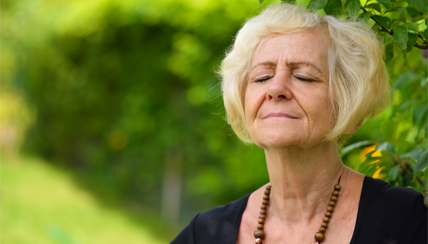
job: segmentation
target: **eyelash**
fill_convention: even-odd
[[[312,79],[300,76],[295,76],[295,78],[297,78],[299,80],[307,82],[313,82],[314,80]],[[256,79],[255,82],[263,82],[270,79],[271,78],[273,77],[261,77],[263,78]]]

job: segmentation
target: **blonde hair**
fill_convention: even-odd
[[[270,6],[257,16],[247,21],[238,33],[234,42],[221,64],[220,71],[222,92],[227,115],[227,120],[238,137],[244,142],[248,143],[252,142],[247,130],[245,122],[244,107],[245,90],[249,77],[252,56],[256,48],[265,40],[273,36],[301,32],[317,28],[323,28],[327,31],[331,39],[331,44],[328,53],[329,79],[329,97],[332,110],[331,116],[335,119],[334,126],[324,140],[333,141],[339,145],[343,143],[348,133],[360,122],[366,118],[373,117],[388,106],[390,97],[389,78],[383,59],[383,45],[370,28],[363,23],[339,20],[331,16],[323,16],[317,13],[310,12],[300,7],[288,4],[276,4]]]

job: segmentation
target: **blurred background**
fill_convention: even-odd
[[[216,71],[235,34],[246,20],[274,1],[234,0],[2,0],[1,5],[1,73],[0,119],[1,167],[1,242],[6,244],[51,243],[168,243],[195,214],[242,197],[269,181],[262,150],[252,145],[245,145],[238,140],[226,122]],[[416,172],[414,168],[420,153],[426,150],[427,115],[426,96],[427,82],[425,50],[413,49],[406,53],[397,51],[389,63],[393,86],[391,106],[378,117],[366,122],[341,152],[344,162],[350,167],[397,185],[410,186],[421,192],[426,191],[426,171]],[[370,169],[361,168],[367,156],[382,158],[378,144],[389,150],[391,145],[400,162],[383,160],[384,165],[374,163]],[[406,166],[418,175],[405,176]],[[413,151],[412,157],[399,157]]]

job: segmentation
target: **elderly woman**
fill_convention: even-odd
[[[427,244],[427,210],[423,203],[423,196],[411,189],[392,187],[385,182],[367,177],[344,166],[338,154],[338,148],[349,134],[353,133],[364,119],[375,115],[389,104],[389,79],[383,60],[383,47],[371,30],[361,23],[342,21],[330,16],[324,16],[287,4],[271,5],[259,15],[248,21],[238,33],[234,44],[221,66],[223,96],[229,122],[237,135],[243,142],[252,142],[264,149],[270,182],[266,185],[239,200],[195,216],[187,227],[171,243],[222,243],[259,243],[270,244],[283,243],[382,244]]]

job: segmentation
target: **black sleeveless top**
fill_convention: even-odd
[[[387,183],[366,176],[364,180],[354,232],[350,244],[427,244],[427,209],[423,203],[423,195],[409,188],[392,187]],[[237,237],[241,219],[250,194],[242,198],[226,205],[217,207],[193,217],[189,225],[188,224],[170,244],[235,244]]]

